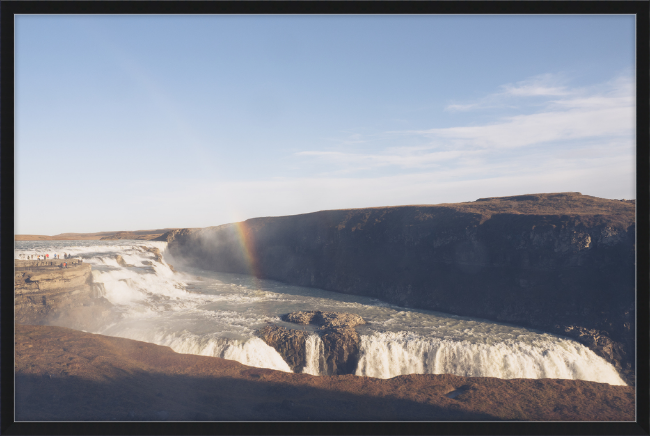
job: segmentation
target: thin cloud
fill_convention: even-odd
[[[561,84],[566,80],[563,75],[543,74],[513,84],[502,85],[501,87],[504,91],[499,95],[524,97],[541,96],[562,96],[571,94],[571,91]]]
[[[548,74],[503,87],[503,94],[509,93],[523,100],[543,95],[547,98],[542,104],[536,103],[536,112],[500,118],[488,124],[473,126],[461,126],[412,131],[384,132],[384,139],[388,137],[403,143],[415,139],[428,141],[426,145],[389,147],[372,152],[348,151],[303,151],[295,155],[308,160],[318,168],[313,174],[320,176],[351,175],[370,170],[424,172],[434,172],[440,176],[453,173],[455,177],[470,177],[474,174],[505,174],[522,165],[522,161],[516,161],[516,155],[534,162],[537,169],[546,162],[557,164],[559,154],[577,149],[589,156],[589,148],[602,151],[602,144],[614,144],[628,158],[634,155],[635,103],[633,82],[630,78],[622,76],[600,85],[587,88],[571,88],[558,83],[558,79]],[[578,162],[587,163],[587,160],[572,159],[573,163]]]
[[[444,138],[458,146],[470,146],[495,149],[521,147],[561,140],[569,141],[579,139],[598,137],[625,136],[631,137],[634,133],[635,125],[635,100],[631,81],[627,78],[619,78],[597,87],[571,90],[564,88],[556,93],[562,93],[563,98],[556,98],[547,102],[541,111],[536,113],[506,117],[494,123],[480,126],[468,126],[412,131],[411,133],[425,135],[434,138]],[[544,92],[551,93],[551,88],[534,87],[536,82],[521,82],[521,86],[508,88],[508,92],[531,96]]]
[[[348,153],[335,151],[306,151],[297,153],[298,156],[308,156],[315,157],[324,162],[341,166],[356,166],[356,169],[368,169],[394,166],[403,169],[409,169],[426,168],[434,166],[441,163],[467,156],[473,153],[479,153],[479,151],[447,150],[427,152],[422,152],[430,148],[406,147],[403,149],[395,148],[391,148],[390,152],[386,152],[379,154]]]
[[[570,95],[573,91],[562,84],[566,82],[564,75],[558,74],[544,74],[511,84],[500,85],[502,91],[488,95],[476,101],[462,104],[458,103],[450,104],[445,107],[445,111],[452,112],[461,112],[480,109],[509,108],[517,107],[515,100],[525,97],[553,97]]]
[[[458,111],[466,111],[482,107],[484,108],[487,107],[478,102],[475,103],[465,104],[452,104],[448,105],[445,109],[445,111],[455,112]]]
[[[502,122],[481,126],[458,127],[424,130],[415,133],[441,138],[446,138],[461,146],[473,146],[492,149],[521,147],[561,140],[572,140],[595,137],[610,136],[633,135],[635,123],[634,117],[635,113],[633,105],[624,104],[617,106],[591,107],[584,107],[561,111],[551,111],[528,115],[522,115],[506,118]]]

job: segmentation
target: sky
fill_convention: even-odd
[[[15,234],[48,234],[213,226],[255,217],[291,215],[331,209],[464,202],[486,197],[569,191],[611,199],[635,199],[635,17],[631,15],[380,15],[324,16],[157,15],[18,15],[15,22]]]

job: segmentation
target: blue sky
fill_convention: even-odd
[[[635,198],[635,16],[358,16],[24,16],[16,17],[15,68],[15,230],[18,235],[212,226],[259,216],[281,216],[330,209],[472,201],[480,197],[571,191],[606,198]]]

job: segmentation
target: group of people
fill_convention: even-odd
[[[22,254],[18,257],[23,258],[25,258],[29,260],[49,260],[50,256],[49,254],[44,254],[26,255]],[[72,254],[63,253],[63,259],[70,259],[72,258]],[[61,259],[61,255],[54,253],[53,258],[54,259]]]

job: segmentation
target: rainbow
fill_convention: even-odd
[[[255,247],[254,230],[250,224],[245,222],[237,222],[234,225],[241,250],[247,265],[247,272],[251,277],[254,290],[260,292],[264,292],[264,287],[260,279],[261,275],[261,271],[257,257],[257,253]],[[274,316],[267,300],[263,297],[261,302],[257,303],[259,309],[268,316]]]
[[[255,278],[259,278],[261,274],[255,248],[254,232],[251,226],[245,222],[237,222],[235,225],[237,236],[239,240],[243,255],[247,264],[248,274]]]

